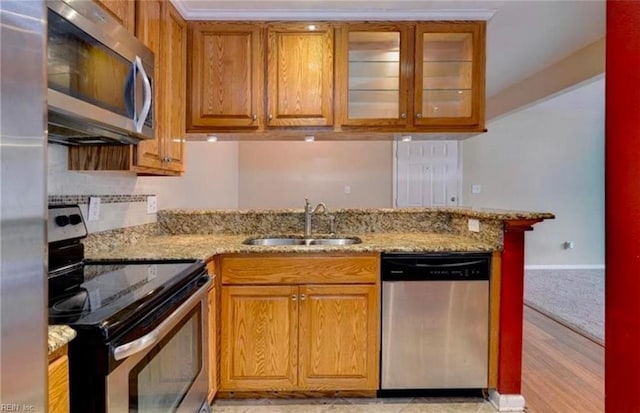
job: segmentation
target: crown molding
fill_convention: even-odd
[[[358,20],[375,21],[448,21],[461,20],[488,21],[496,14],[496,9],[441,9],[437,10],[381,9],[360,10],[348,9],[303,9],[270,9],[266,10],[246,9],[189,9],[182,1],[170,0],[186,20],[247,21],[317,21],[321,20],[336,21],[354,21]]]

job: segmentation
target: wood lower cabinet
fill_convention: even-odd
[[[70,409],[69,404],[69,378],[68,365],[67,346],[65,346],[49,356],[48,375],[48,413],[69,413]]]
[[[219,351],[220,346],[219,321],[219,294],[220,290],[219,285],[219,278],[215,275],[219,273],[218,268],[219,264],[218,260],[212,260],[207,265],[207,270],[210,276],[214,277],[213,282],[209,290],[208,297],[208,362],[208,370],[209,386],[208,399],[211,403],[217,392],[219,384]]]
[[[297,286],[222,286],[222,347],[221,390],[294,390],[297,384],[297,359],[298,323],[296,294]]]
[[[377,354],[370,351],[377,348],[378,315],[377,290],[376,285],[316,285],[299,287],[299,387],[313,389],[375,389],[378,385],[377,374],[371,374],[378,369]]]
[[[221,332],[222,336],[221,391],[312,391],[335,390],[376,390],[378,385],[379,289],[379,259],[377,254],[348,254],[333,256],[326,254],[309,255],[301,254],[255,254],[257,257],[227,255],[222,258]],[[257,281],[261,283],[272,273],[272,284],[250,285]],[[329,263],[323,271],[318,268],[318,262]],[[342,268],[343,283],[336,283],[339,273]],[[292,260],[287,267],[287,257]],[[265,276],[253,276],[261,272]]]

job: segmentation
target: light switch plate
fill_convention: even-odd
[[[147,196],[147,214],[150,214],[157,213],[158,209],[157,198],[157,196]]]
[[[468,227],[469,231],[474,232],[480,232],[480,221],[477,219],[469,219],[468,222]]]
[[[91,221],[98,221],[100,217],[100,205],[101,201],[100,197],[90,197],[89,199],[88,214],[88,220]]]

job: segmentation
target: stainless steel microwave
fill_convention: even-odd
[[[93,1],[81,0],[47,0],[48,16],[47,72],[48,84],[48,138],[50,142],[71,145],[94,144],[136,144],[141,139],[154,139],[153,89],[154,59],[153,52],[131,34],[112,16]]]

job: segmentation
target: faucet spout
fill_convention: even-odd
[[[322,202],[318,203],[314,209],[309,202],[308,198],[305,198],[304,219],[305,217],[304,232],[304,238],[311,238],[312,234],[312,218],[313,214],[318,213],[326,213],[327,209],[326,205]]]

